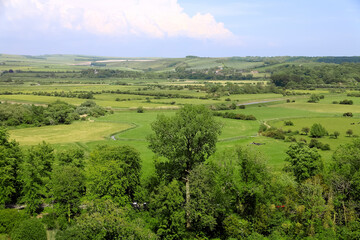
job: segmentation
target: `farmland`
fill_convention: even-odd
[[[326,224],[315,222],[330,212],[335,215],[334,204],[339,220],[327,219],[331,224],[343,227],[355,211],[345,211],[345,205],[350,209],[357,200],[347,199],[334,189],[332,174],[346,174],[352,169],[341,163],[352,158],[341,151],[356,151],[360,133],[360,96],[356,63],[338,64],[319,62],[323,58],[259,57],[203,58],[191,56],[173,59],[161,58],[115,58],[73,55],[18,56],[2,54],[0,58],[0,118],[3,147],[14,159],[18,158],[23,172],[24,183],[37,174],[44,174],[32,188],[25,185],[22,193],[10,189],[9,197],[3,199],[3,204],[27,203],[26,211],[35,216],[40,212],[46,216],[56,216],[53,228],[49,228],[51,221],[45,217],[48,233],[58,237],[75,227],[79,228],[88,209],[77,209],[81,201],[90,210],[95,201],[107,205],[103,209],[121,209],[132,214],[126,221],[147,236],[153,236],[143,229],[155,231],[159,219],[146,215],[148,210],[142,205],[130,207],[131,202],[149,201],[152,213],[158,211],[167,197],[179,197],[178,210],[184,228],[188,188],[194,189],[190,197],[200,199],[197,203],[207,202],[201,209],[191,205],[200,215],[215,219],[204,223],[214,227],[217,221],[232,227],[240,223],[255,232],[269,236],[268,228],[275,232],[288,226],[286,234],[311,236],[313,225],[330,231]],[[42,192],[53,191],[79,183],[83,188],[76,186],[64,203]],[[222,233],[209,227],[201,228],[199,219],[194,227],[202,230],[186,230],[193,238],[199,231],[218,238]],[[302,202],[302,195],[312,200],[317,193],[324,203],[316,210]],[[40,203],[53,203],[54,209],[38,209]],[[51,177],[46,169],[51,164],[46,161],[53,161]],[[334,76],[323,76],[329,69],[334,71]],[[332,203],[332,194],[343,200]],[[227,236],[234,236],[229,229],[225,226]],[[207,213],[208,209],[215,209],[216,213]],[[33,188],[39,188],[34,196]],[[60,185],[58,179],[67,183]],[[33,167],[34,162],[42,167]],[[314,210],[321,213],[311,215]]]
[[[85,100],[79,98],[52,96],[53,92],[62,93],[91,92],[97,105],[113,110],[114,114],[98,118],[93,118],[86,121],[79,121],[67,126],[52,126],[37,128],[22,128],[10,129],[11,138],[19,142],[23,146],[35,145],[43,141],[49,142],[55,146],[79,146],[89,152],[99,144],[121,144],[133,146],[139,150],[143,161],[145,165],[151,166],[153,155],[147,147],[146,137],[151,133],[150,124],[156,120],[157,115],[161,114],[170,115],[177,109],[186,104],[203,104],[209,106],[227,106],[232,103],[238,105],[247,104],[246,109],[224,110],[231,112],[256,116],[257,121],[242,121],[227,119],[220,119],[224,126],[217,145],[220,151],[239,144],[249,144],[253,142],[263,142],[267,144],[258,147],[259,150],[267,153],[269,164],[273,166],[275,170],[280,170],[284,163],[285,151],[289,143],[278,141],[261,136],[257,133],[261,123],[265,122],[271,125],[286,130],[299,128],[282,126],[283,119],[293,119],[296,124],[309,126],[313,123],[331,117],[334,127],[338,124],[344,126],[341,121],[356,121],[340,117],[345,112],[353,112],[356,119],[360,113],[360,98],[351,97],[355,104],[350,106],[335,104],[331,102],[347,98],[346,93],[333,93],[328,90],[296,90],[297,95],[285,96],[279,93],[231,94],[210,95],[203,86],[231,84],[241,86],[265,86],[269,81],[265,77],[269,68],[274,68],[285,65],[281,62],[266,67],[264,62],[251,62],[238,58],[227,58],[149,59],[135,59],[58,55],[48,55],[35,58],[27,56],[1,55],[0,60],[4,64],[0,66],[0,70],[6,71],[10,69],[14,72],[3,75],[1,85],[0,98],[2,102],[25,104],[36,104],[45,106],[58,100],[78,106]],[[180,66],[185,66],[193,70],[200,70],[213,68],[222,69],[227,66],[235,70],[239,70],[247,74],[254,73],[255,79],[233,81],[192,79],[194,80],[168,79],[117,78],[88,78],[81,76],[81,71],[89,69],[87,62],[100,62],[106,64],[97,68],[115,69],[126,69],[141,72],[150,68],[156,72],[165,72]],[[331,152],[321,152],[327,158],[341,143],[351,141],[343,135],[337,140],[325,140],[331,144]],[[308,96],[313,93],[326,95],[323,101],[315,104],[307,103]],[[142,107],[146,112],[140,114],[136,112],[137,107]],[[145,168],[144,173],[148,175],[147,170],[151,168]],[[110,139],[114,134],[116,141]],[[328,130],[335,131],[330,126]],[[286,103],[289,98],[292,102]],[[11,77],[11,81],[5,80]],[[344,128],[339,131],[344,132]]]

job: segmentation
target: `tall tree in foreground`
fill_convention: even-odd
[[[0,128],[0,208],[4,207],[5,203],[14,203],[19,195],[20,190],[21,186],[20,182],[19,177],[20,166],[22,161],[22,154],[19,147],[18,143],[14,141],[9,141],[9,135],[5,129]]]
[[[310,148],[303,143],[296,144],[290,145],[288,151],[286,152],[288,156],[285,160],[289,163],[288,170],[292,171],[298,182],[301,182],[319,173],[323,170],[323,163],[320,154],[315,150]]]
[[[29,149],[23,165],[22,166],[23,194],[24,194],[23,201],[27,204],[26,209],[28,213],[33,214],[38,211],[43,199],[47,194],[48,190],[46,185],[50,180],[50,175],[52,170],[52,166],[54,159],[54,149],[47,143],[43,142],[43,143],[33,147]]]
[[[167,117],[163,115],[159,115],[157,119],[151,126],[154,133],[148,137],[150,143],[149,148],[155,153],[170,160],[164,163],[161,166],[164,171],[165,175],[170,173],[170,177],[184,180],[186,184],[186,208],[187,228],[190,228],[190,214],[189,210],[190,200],[190,185],[188,176],[191,170],[200,163],[205,161],[209,156],[215,152],[218,136],[221,132],[221,124],[215,120],[210,110],[203,106],[198,106],[186,105],[177,112],[175,116]]]
[[[52,196],[53,200],[56,202],[55,207],[57,211],[58,215],[63,215],[67,217],[68,222],[70,222],[71,217],[79,212],[80,199],[85,192],[85,178],[80,168],[74,166],[69,165],[65,166],[57,166],[52,173],[52,178],[50,183]]]
[[[139,154],[135,149],[129,146],[100,146],[90,154],[88,177],[89,178],[87,191],[89,196],[93,198],[111,199],[119,205],[125,205],[128,201],[133,199],[135,192],[135,190],[140,183],[141,162]]]

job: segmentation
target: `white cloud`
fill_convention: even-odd
[[[128,35],[148,36],[153,38],[176,37],[186,37],[198,39],[227,39],[235,37],[222,23],[217,22],[211,14],[197,14],[193,16],[186,14],[176,0],[68,0],[4,0],[5,7],[5,11],[8,21],[15,22],[19,20],[30,19],[39,19],[48,27],[60,27],[77,31],[86,31],[94,34],[123,36]]]

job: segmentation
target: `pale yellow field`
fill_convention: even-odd
[[[132,127],[132,125],[123,123],[99,122],[82,121],[78,121],[68,125],[61,125],[51,126],[37,127],[21,129],[11,130],[9,131],[11,139],[14,139],[22,145],[34,145],[44,141],[48,143],[58,143],[81,142],[87,142],[91,141],[102,140],[107,137],[114,133],[122,131]]]

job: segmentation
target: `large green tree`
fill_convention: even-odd
[[[298,182],[301,182],[321,172],[323,168],[323,163],[320,154],[314,149],[309,148],[308,146],[303,143],[294,144],[290,145],[288,151],[286,152],[288,156],[285,160],[289,163],[288,170],[292,171]]]
[[[80,169],[76,167],[71,165],[65,166],[60,166],[54,169],[52,173],[51,184],[50,183],[52,199],[55,203],[55,207],[57,211],[58,215],[65,215],[70,223],[71,217],[75,215],[79,210],[80,200],[85,192],[85,179],[84,175]]]
[[[186,186],[186,201],[187,209],[189,209],[190,199],[190,185],[188,176],[190,172],[195,166],[204,161],[215,152],[218,136],[221,132],[221,124],[215,120],[210,110],[203,106],[186,105],[176,113],[175,116],[167,117],[163,115],[159,115],[157,119],[151,126],[154,133],[148,137],[150,143],[149,148],[155,153],[168,159],[168,161],[162,164],[163,173],[167,174],[167,177],[176,178],[179,180],[185,180]],[[187,210],[187,227],[190,228],[190,214]]]
[[[150,207],[152,215],[156,218],[155,230],[158,236],[162,239],[183,239],[185,232],[185,212],[183,207],[184,199],[179,182],[177,180],[173,180],[172,182],[167,185],[163,183],[159,185],[151,195],[150,202]]]
[[[311,128],[310,131],[310,136],[316,138],[320,138],[328,134],[328,133],[324,127],[320,124],[318,123],[314,123]]]
[[[119,208],[118,205],[110,200],[99,200],[87,202],[86,207],[83,214],[78,217],[73,225],[69,226],[66,230],[57,232],[56,237],[57,240],[84,240],[95,239],[99,240],[118,239],[158,239],[155,234],[150,231],[146,226],[145,222],[140,218],[132,219],[129,215],[129,209],[123,208]]]
[[[88,193],[91,197],[96,198],[111,199],[118,204],[123,205],[134,197],[135,190],[139,186],[140,182],[141,160],[138,152],[130,146],[100,146],[90,154],[88,184]]]
[[[39,207],[48,194],[48,187],[47,185],[50,181],[50,177],[52,169],[52,165],[54,161],[54,149],[47,143],[43,142],[43,143],[33,147],[29,149],[26,157],[24,162],[22,166],[22,170],[23,192],[24,195],[23,200],[26,204],[26,210],[31,214],[33,214],[39,210]]]
[[[0,208],[4,207],[5,203],[14,203],[19,195],[21,187],[21,183],[19,177],[20,167],[22,160],[22,153],[17,142],[13,141],[9,141],[9,135],[5,129],[0,128]]]
[[[356,139],[351,143],[346,144],[341,146],[334,152],[333,157],[333,163],[331,164],[330,171],[331,174],[330,183],[335,194],[335,207],[339,216],[338,220],[342,223],[346,223],[350,221],[355,219],[354,215],[355,211],[358,215],[360,211],[358,207],[360,202],[360,139]]]

